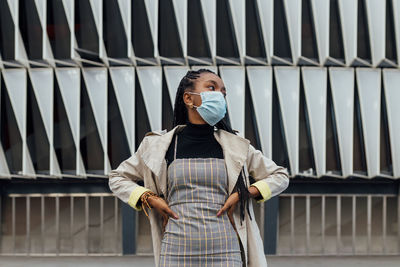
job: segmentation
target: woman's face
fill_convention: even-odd
[[[226,90],[223,82],[221,78],[215,74],[209,73],[205,72],[207,73],[202,73],[199,78],[196,79],[195,83],[195,87],[193,91],[188,90],[187,92],[193,92],[200,93],[206,91],[220,91],[225,97],[226,95]],[[193,94],[189,94],[185,92],[183,96],[184,98],[184,102],[188,107],[191,103],[196,106],[200,106],[202,102],[201,97],[200,95]]]

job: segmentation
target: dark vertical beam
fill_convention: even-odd
[[[127,204],[121,201],[120,200],[121,206],[122,226],[122,251],[123,255],[127,255],[134,254],[136,253],[136,249],[137,231],[136,232],[137,213],[134,209]]]
[[[265,202],[264,209],[264,253],[268,255],[275,255],[277,252],[277,242],[278,224],[279,202],[279,196],[275,196]]]

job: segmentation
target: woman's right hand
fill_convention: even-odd
[[[162,228],[163,226],[163,232],[164,232],[166,224],[167,224],[169,217],[173,217],[175,219],[179,219],[178,215],[173,211],[170,208],[166,202],[163,198],[154,196],[150,196],[147,200],[147,201],[153,209],[154,208],[162,215],[163,219],[163,223]]]

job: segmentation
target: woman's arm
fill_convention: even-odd
[[[137,150],[134,154],[127,159],[120,163],[120,164],[117,168],[110,171],[108,177],[109,175],[109,185],[110,189],[114,194],[116,196],[124,202],[128,204],[135,209],[139,211],[143,209],[140,204],[140,197],[145,191],[152,191],[136,183],[143,180],[143,174],[142,169],[144,165],[140,156],[139,157],[139,152],[143,147],[145,142],[147,142],[146,136],[142,141]]]
[[[249,175],[253,177],[257,181],[249,186],[249,190],[251,194],[257,200],[257,204],[263,202],[281,193],[288,187],[289,183],[289,175],[287,170],[285,167],[279,166],[273,161],[265,156],[263,154],[261,151],[256,149],[250,144],[249,147],[248,157],[246,162]]]

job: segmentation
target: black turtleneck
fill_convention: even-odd
[[[222,148],[216,140],[214,136],[214,126],[210,126],[209,124],[194,124],[187,122],[183,130],[177,133],[178,137],[177,150],[176,158],[224,158]],[[175,135],[174,135],[165,157],[167,162],[167,167],[173,161],[174,157],[174,153]]]

